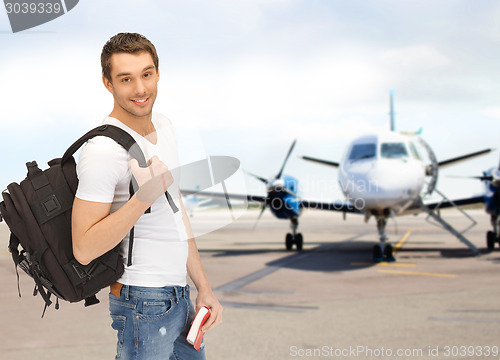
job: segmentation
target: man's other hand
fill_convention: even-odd
[[[147,167],[143,168],[140,167],[136,159],[132,159],[130,164],[131,166],[132,173],[139,187],[135,194],[140,201],[151,204],[155,202],[157,198],[163,195],[174,181],[173,177],[166,164],[163,163],[157,156],[153,156],[148,162]]]

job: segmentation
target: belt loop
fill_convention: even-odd
[[[128,285],[124,285],[122,289],[122,292],[124,296],[125,300],[129,300],[129,298],[130,286]]]
[[[177,303],[179,302],[179,294],[178,290],[176,286],[174,286],[174,291],[176,304]]]
[[[190,287],[188,284],[183,288],[185,295],[185,297],[188,299],[190,299]]]

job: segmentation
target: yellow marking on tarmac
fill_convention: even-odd
[[[408,263],[384,262],[379,262],[381,263],[377,263],[376,266],[395,267],[414,267],[417,265],[414,263]]]
[[[376,263],[370,262],[372,263],[366,262],[367,263],[359,262],[355,262],[351,263],[351,266],[375,266],[394,267],[414,267],[417,265],[413,263],[409,263],[389,262],[384,262]]]
[[[408,231],[394,247],[393,250],[393,254],[395,254],[401,248],[404,243],[408,238],[410,235],[412,230],[408,230]]]
[[[440,277],[444,277],[453,278],[457,276],[456,274],[434,273],[416,272],[411,271],[395,270],[378,270],[378,272],[387,273],[397,274],[406,275],[421,276]]]

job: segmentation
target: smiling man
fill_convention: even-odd
[[[86,264],[119,244],[124,262],[128,254],[128,233],[135,224],[135,234],[131,266],[125,266],[124,274],[111,288],[109,298],[112,328],[117,331],[118,342],[116,359],[205,359],[204,348],[199,352],[185,340],[194,312],[186,279],[188,273],[198,291],[196,309],[206,305],[212,312],[202,330],[206,331],[221,323],[222,308],[212,291],[201,261],[186,213],[180,196],[173,200],[180,212],[173,211],[164,195],[165,191],[180,192],[169,170],[179,166],[176,138],[170,121],[162,115],[153,111],[159,77],[159,62],[155,46],[141,34],[120,33],[110,39],[103,48],[101,58],[103,84],[114,98],[113,110],[103,123],[117,126],[128,132],[135,140],[148,160],[148,168],[141,168],[119,144],[106,137],[95,137],[87,143],[81,152],[77,167],[79,184],[74,203],[72,225],[74,255],[79,262]],[[139,190],[129,199],[129,186],[132,174],[139,185]]]

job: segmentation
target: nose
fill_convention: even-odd
[[[137,96],[141,96],[145,94],[146,92],[146,87],[143,79],[139,79],[139,80],[135,82],[135,89],[134,89]]]

